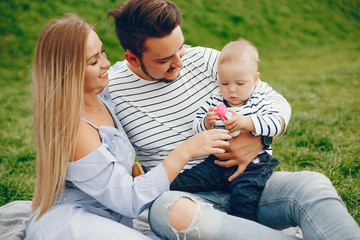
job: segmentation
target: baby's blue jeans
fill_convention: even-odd
[[[170,189],[194,193],[199,192],[206,192],[220,190],[230,193],[229,205],[229,209],[226,209],[226,213],[251,220],[257,221],[257,209],[260,198],[267,181],[272,174],[273,170],[278,164],[278,160],[267,153],[257,155],[257,158],[247,166],[246,170],[231,182],[229,182],[228,178],[237,171],[237,166],[226,168],[218,166],[213,161],[217,159],[214,155],[210,155],[206,160],[194,167],[183,171],[171,184]]]

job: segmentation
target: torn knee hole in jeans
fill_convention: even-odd
[[[178,240],[179,238],[180,240],[180,235],[182,235],[184,240],[185,238],[186,240],[186,235],[191,233],[195,231],[200,239],[200,231],[196,226],[200,217],[202,208],[202,206],[206,205],[210,205],[207,203],[199,202],[192,198],[187,196],[182,196],[167,206],[165,207],[170,208],[176,203],[176,202],[182,199],[187,199],[195,203],[196,205],[195,211],[191,221],[189,225],[183,230],[178,230],[169,223],[172,230],[175,234]],[[169,212],[169,217],[170,219],[170,214],[171,210]]]

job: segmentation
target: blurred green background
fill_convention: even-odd
[[[281,162],[277,170],[293,171],[310,170],[321,172],[330,178],[355,220],[360,224],[360,139],[359,135],[360,109],[360,1],[347,0],[173,0],[183,12],[182,27],[187,43],[193,46],[202,45],[220,50],[227,42],[243,37],[253,42],[259,51],[261,60],[260,66],[261,78],[286,97],[292,106],[292,118],[284,136],[274,144],[274,154]],[[41,29],[50,19],[61,16],[65,13],[74,13],[84,17],[89,22],[95,25],[109,58],[112,63],[123,59],[123,51],[115,37],[112,20],[106,17],[106,12],[121,2],[113,0],[43,0],[0,0],[0,149],[0,205],[16,200],[30,200],[35,180],[35,156],[32,125],[31,106],[31,85],[29,73],[34,48]]]

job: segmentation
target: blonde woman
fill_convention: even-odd
[[[215,130],[201,133],[187,140],[172,152],[155,168],[143,175],[133,178],[131,172],[135,157],[134,150],[113,112],[114,107],[110,101],[98,96],[108,84],[107,70],[110,65],[103,49],[103,45],[91,25],[73,14],[63,18],[50,21],[41,32],[35,51],[33,66],[33,100],[35,133],[37,160],[36,181],[32,206],[34,213],[27,225],[27,239],[147,239],[151,238],[132,229],[132,219],[148,206],[162,193],[168,190],[171,183],[190,159],[211,154],[223,153],[230,135],[224,130]]]

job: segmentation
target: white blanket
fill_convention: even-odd
[[[0,207],[0,240],[21,240],[25,239],[26,234],[25,229],[26,224],[28,220],[32,213],[31,210],[31,201],[14,201]]]

